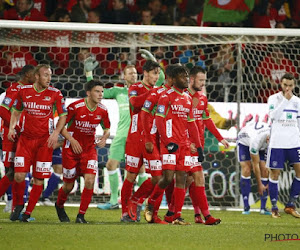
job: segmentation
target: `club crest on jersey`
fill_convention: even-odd
[[[52,100],[51,99],[51,97],[49,96],[45,96],[43,100],[48,101]]]
[[[132,96],[137,96],[137,91],[136,90],[132,90],[129,94],[130,98]]]
[[[101,120],[102,117],[99,115],[97,115],[95,119],[96,120]]]
[[[144,104],[144,108],[148,108],[146,109],[150,108],[152,103],[150,101],[146,100]]]
[[[272,103],[269,107],[270,110],[274,110],[274,105]]]
[[[165,112],[165,106],[163,105],[158,105],[157,112],[157,113],[164,114]]]

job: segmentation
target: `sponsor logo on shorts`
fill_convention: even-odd
[[[67,179],[71,179],[75,177],[76,175],[76,168],[68,169],[63,168],[63,177]]]
[[[14,167],[24,167],[24,157],[15,157],[14,163]]]
[[[9,152],[8,157],[8,162],[14,162],[15,154],[15,152]]]
[[[277,167],[278,166],[278,162],[277,161],[273,161],[272,164],[273,167]]]
[[[93,169],[95,173],[96,171],[97,173],[98,167],[98,162],[95,160],[89,160],[87,164],[87,169]]]
[[[198,156],[192,156],[190,157],[191,159],[191,165],[192,167],[201,166],[201,164],[202,163],[198,162]]]
[[[2,159],[1,157],[2,161],[3,162],[4,162],[6,158],[6,151],[3,151],[2,154]]]
[[[43,162],[37,161],[36,164],[36,172],[46,173],[51,171],[51,162]]]
[[[191,158],[193,157],[189,156],[185,156],[184,165],[185,166],[192,166],[192,159]]]
[[[131,167],[138,168],[140,158],[128,155],[126,157],[126,164]]]
[[[150,169],[153,171],[162,170],[162,164],[160,160],[150,160]]]
[[[162,164],[165,165],[176,165],[176,155],[174,154],[163,154],[163,160]]]

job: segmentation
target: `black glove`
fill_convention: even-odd
[[[169,153],[173,153],[177,151],[179,147],[178,146],[176,143],[170,142],[166,147]]]
[[[198,162],[200,162],[200,163],[204,161],[204,156],[203,152],[202,147],[198,147],[197,149],[198,155]]]

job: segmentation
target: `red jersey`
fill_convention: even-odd
[[[79,142],[83,149],[87,149],[95,146],[95,133],[97,125],[101,125],[104,130],[110,128],[110,123],[107,109],[104,105],[100,103],[94,110],[90,109],[87,104],[86,99],[81,99],[75,102],[74,102],[68,106],[68,111],[67,122],[68,126],[67,131]],[[69,141],[65,141],[65,148],[69,148]]]
[[[131,135],[136,136],[137,140],[138,138],[139,140],[143,130],[142,124],[142,121],[140,112],[143,106],[145,100],[148,94],[148,92],[152,87],[146,85],[142,82],[141,82],[131,85],[128,91],[130,108],[131,123],[129,128],[128,135]]]
[[[210,117],[208,108],[208,104],[207,97],[204,95],[199,91],[197,91],[193,94],[192,94],[190,89],[187,89],[187,92],[192,99],[193,112],[194,116],[198,129],[202,146],[204,147],[205,138],[204,137],[205,125],[209,130],[218,140],[219,141],[223,140],[223,138],[217,129],[215,125]]]
[[[143,127],[145,138],[145,142],[149,142],[156,143],[157,141],[157,128],[155,122],[155,113],[157,108],[157,104],[160,97],[164,94],[166,90],[171,89],[167,86],[163,85],[162,87],[157,88],[153,88],[149,93],[144,103],[142,110],[143,111],[141,114],[143,122]]]
[[[164,93],[159,99],[157,106],[156,116],[164,117],[164,123],[165,131],[160,131],[160,126],[158,126],[159,132],[162,142],[166,145],[171,142],[175,143],[179,145],[189,145],[188,135],[188,122],[194,121],[193,111],[192,106],[192,101],[191,97],[187,94],[179,90],[173,86],[173,87]]]
[[[13,106],[17,97],[17,95],[21,87],[25,85],[23,83],[19,81],[19,82],[14,83],[6,90],[5,97],[0,107],[0,115],[3,120],[3,136],[5,139],[6,140],[9,130],[9,127],[11,115],[11,109]]]
[[[41,91],[36,90],[35,85],[26,85],[21,87],[16,99],[16,109],[23,112],[24,117],[21,125],[21,134],[31,139],[35,139],[40,138],[47,136],[53,132],[54,126],[54,114],[57,110],[58,115],[62,116],[67,114],[67,110],[66,110],[63,97],[61,93],[57,88],[49,87]]]

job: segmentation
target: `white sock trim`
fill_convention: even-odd
[[[59,178],[61,177],[61,174],[60,174],[53,172],[54,175]]]
[[[108,169],[107,173],[108,171],[108,175],[115,175],[113,174],[117,173],[117,168],[116,170],[110,171]]]
[[[242,175],[241,174],[241,178],[244,179],[251,179],[251,176],[247,177],[246,177]]]
[[[139,173],[139,177],[146,177],[147,175],[145,172],[143,173]]]
[[[261,178],[261,181],[268,181],[268,178]]]
[[[276,184],[278,184],[279,180],[273,180],[270,178],[269,177],[269,182]]]

